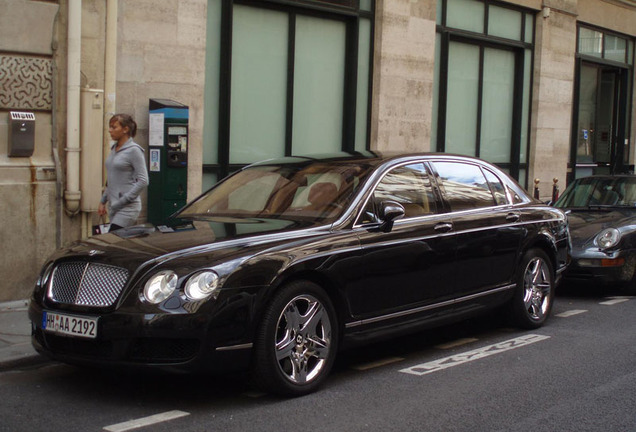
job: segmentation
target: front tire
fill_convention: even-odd
[[[509,307],[509,315],[513,324],[526,329],[535,329],[541,327],[549,316],[552,307],[555,291],[554,274],[551,263],[545,252],[539,249],[530,249],[524,256],[521,262],[515,293]]]
[[[324,381],[332,368],[338,346],[338,330],[336,314],[331,301],[322,288],[312,282],[304,281],[295,281],[285,286],[275,294],[265,311],[255,338],[252,378],[258,386],[264,390],[283,396],[301,396],[315,391]]]

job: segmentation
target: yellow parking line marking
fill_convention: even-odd
[[[404,358],[398,357],[390,357],[384,359],[359,365],[352,367],[352,369],[363,371],[383,366],[394,363],[399,362],[404,360]]]
[[[569,310],[556,315],[555,316],[564,318],[588,312],[588,310]]]
[[[167,412],[146,417],[125,422],[104,427],[103,430],[110,432],[124,432],[171,420],[190,415],[190,413],[176,410]]]
[[[448,343],[437,345],[436,344],[435,348],[442,349],[450,349],[467,344],[478,341],[478,339],[476,338],[462,338]]]

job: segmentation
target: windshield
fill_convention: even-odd
[[[585,208],[608,207],[636,207],[636,177],[590,177],[577,180],[569,186],[560,198],[556,201],[555,206],[561,208]]]
[[[328,221],[335,220],[349,204],[355,192],[364,179],[370,172],[371,167],[357,164],[344,164],[317,162],[300,164],[261,165],[249,167],[225,179],[180,212],[176,217],[197,219],[214,217],[235,218],[310,218],[314,220]]]

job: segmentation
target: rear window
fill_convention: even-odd
[[[495,201],[489,185],[481,170],[478,166],[469,164],[450,162],[434,162],[433,165],[441,180],[444,193],[451,207],[451,211],[457,211],[489,207],[495,205]]]
[[[508,204],[508,200],[506,194],[506,190],[500,180],[495,174],[488,170],[484,168],[484,172],[493,192],[494,198],[497,205],[503,205]]]

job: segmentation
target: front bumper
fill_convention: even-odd
[[[606,284],[623,283],[632,281],[636,268],[636,253],[633,251],[618,251],[611,253],[606,253],[599,251],[595,251],[577,255],[572,257],[572,261],[564,274],[564,279],[572,281],[585,281],[602,283]]]
[[[200,313],[188,314],[163,313],[159,314],[129,313],[119,311],[98,315],[45,309],[69,315],[98,317],[97,337],[93,339],[58,334],[43,330],[42,320],[44,308],[39,303],[32,301],[29,308],[29,317],[32,323],[32,343],[36,351],[54,360],[72,364],[102,367],[122,367],[130,369],[154,369],[175,372],[218,372],[242,370],[248,367],[251,353],[251,345],[247,339],[249,325],[246,313],[222,314],[231,318],[226,320],[220,319],[212,320],[209,315]]]

